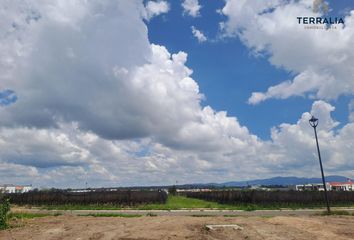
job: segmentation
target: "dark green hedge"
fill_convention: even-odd
[[[121,190],[116,191],[110,191],[88,192],[79,192],[57,191],[42,192],[42,191],[37,192],[17,193],[9,194],[5,195],[10,199],[11,204],[17,204],[22,205],[26,204],[37,205],[50,205],[73,204],[105,204],[128,205],[134,205],[150,203],[165,203],[167,199],[167,194],[163,191],[143,191]]]
[[[252,191],[220,190],[221,191],[215,190],[216,191],[204,192],[187,192],[181,193],[188,197],[194,198],[226,204],[259,204],[263,205],[280,204],[322,204],[324,201],[324,192],[314,191],[302,191],[304,192],[296,191]],[[354,204],[354,191],[350,192],[332,192],[328,192],[329,196],[329,201],[333,204]]]

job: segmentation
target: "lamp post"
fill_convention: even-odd
[[[330,213],[330,209],[328,197],[326,185],[324,173],[322,163],[321,157],[318,140],[316,128],[318,125],[318,119],[313,116],[312,116],[310,120],[309,121],[310,125],[314,128],[315,137],[316,139],[317,149],[319,161],[321,171],[323,186],[324,186],[325,198],[327,206],[327,212]]]

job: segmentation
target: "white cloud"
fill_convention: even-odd
[[[90,12],[87,17],[76,21],[75,25],[57,21],[49,16],[44,16],[30,27],[25,22],[23,28],[28,28],[25,35],[36,35],[24,47],[35,49],[20,59],[21,65],[13,73],[12,80],[8,81],[6,87],[14,90],[18,96],[18,101],[10,107],[0,109],[2,116],[1,123],[7,125],[14,125],[19,124],[40,128],[55,127],[58,120],[77,122],[80,128],[93,131],[106,138],[119,139],[148,136],[156,131],[171,132],[185,121],[193,117],[194,108],[198,107],[200,97],[197,86],[189,76],[193,72],[185,67],[186,55],[182,52],[171,56],[164,47],[150,45],[147,36],[147,29],[140,17],[137,2],[128,1],[117,4],[107,1],[102,7],[94,2],[85,2]],[[160,100],[167,97],[170,101],[166,102]],[[31,28],[39,29],[38,33]],[[68,56],[67,49],[72,53]],[[95,17],[103,14],[105,17]],[[188,103],[188,108],[183,107]]]
[[[105,161],[104,156],[98,156],[95,152],[97,137],[90,137],[92,134],[80,132],[75,124],[71,125],[65,124],[56,129],[38,129],[22,127],[12,128],[0,128],[0,148],[2,152],[0,164],[0,172],[2,167],[7,169],[12,176],[1,175],[0,182],[6,182],[6,179],[23,183],[32,183],[37,186],[51,186],[57,182],[63,185],[80,186],[75,182],[80,178],[82,182],[89,177],[90,181],[96,180],[105,181],[109,180],[113,181],[117,179],[113,174],[108,172],[102,163]],[[117,156],[121,156],[116,152],[110,152]],[[95,157],[100,157],[99,162]]]
[[[6,37],[1,39],[6,45],[9,40],[21,38],[20,48],[26,53],[19,56],[16,52],[9,52],[8,57],[15,59],[12,69],[2,83],[6,88],[13,89],[18,97],[18,101],[10,106],[0,108],[2,131],[10,136],[4,140],[3,148],[13,149],[14,152],[7,152],[1,157],[1,162],[30,166],[40,170],[43,176],[55,176],[54,171],[49,175],[45,169],[54,168],[59,173],[69,174],[72,169],[72,177],[79,171],[86,175],[94,169],[116,169],[106,165],[103,159],[112,158],[119,166],[137,152],[133,149],[128,149],[134,153],[120,157],[110,151],[100,152],[93,152],[79,136],[87,132],[92,133],[94,137],[100,139],[102,146],[110,145],[109,140],[130,142],[134,139],[146,138],[158,145],[173,149],[190,151],[199,149],[216,151],[213,143],[223,146],[214,138],[242,143],[244,137],[248,139],[248,131],[232,118],[228,120],[225,113],[216,113],[210,107],[202,109],[200,102],[203,96],[199,91],[198,84],[191,78],[192,70],[186,67],[187,53],[170,54],[164,46],[149,44],[146,28],[140,16],[140,5],[133,1],[100,3],[83,1],[81,18],[74,14],[71,21],[67,19],[72,15],[66,14],[65,7],[72,7],[61,2],[56,14],[46,15],[48,6],[28,3],[29,9],[35,9],[39,17],[31,23],[24,21],[18,23],[20,31],[13,31],[10,38]],[[234,131],[233,140],[227,140],[230,133],[224,132],[222,136],[218,136],[218,131],[208,124],[217,125],[219,120],[230,126],[225,128]],[[154,166],[161,168],[168,163],[153,163],[154,159],[162,160],[160,153],[156,153],[146,160],[146,168],[156,170]],[[129,161],[127,173],[138,173],[140,164]],[[25,20],[32,10],[15,12],[16,7],[13,14]],[[71,123],[79,129],[72,135],[77,135],[73,140],[66,135],[72,130]],[[195,158],[196,162],[208,165],[206,160]],[[199,130],[199,134],[190,135],[188,131],[194,131]],[[33,146],[30,140],[32,135],[39,135],[33,141]],[[62,138],[66,144],[57,143]],[[19,145],[24,146],[24,150],[17,149]],[[204,144],[197,142],[203,138]],[[110,174],[103,174],[109,179]],[[221,131],[224,126],[220,123]]]
[[[185,0],[182,2],[182,6],[184,10],[184,14],[185,13],[193,17],[197,17],[200,16],[200,10],[202,6],[200,5],[198,0]]]
[[[198,42],[201,42],[199,43],[207,41],[207,37],[203,34],[204,33],[194,27],[193,25],[191,28],[191,29],[194,37],[197,38]]]
[[[196,81],[192,77],[192,70],[186,66],[187,53],[181,52],[172,55],[164,46],[149,44],[146,26],[141,17],[142,1],[120,1],[52,1],[42,5],[29,0],[24,6],[20,0],[0,4],[8,9],[0,37],[0,46],[6,49],[0,57],[0,68],[6,70],[6,74],[1,75],[0,88],[14,90],[19,100],[12,104],[0,107],[0,182],[32,183],[38,186],[60,186],[83,187],[87,181],[90,186],[104,186],[150,184],[170,184],[176,182],[203,182],[232,180],[294,174],[301,176],[317,173],[317,164],[312,162],[315,152],[312,129],[307,125],[309,113],[305,113],[297,124],[283,124],[273,129],[271,141],[262,141],[253,134],[234,117],[229,117],[225,111],[217,112],[209,106],[201,107],[203,96]],[[320,120],[319,135],[325,166],[328,173],[345,174],[352,172],[350,161],[354,124],[349,124],[338,130],[336,122],[329,115],[335,108],[324,102],[315,102],[312,111]]]
[[[168,2],[164,1],[149,1],[146,3],[145,10],[145,14],[144,12],[145,18],[145,19],[149,20],[152,18],[161,14],[167,13],[170,9]]]
[[[288,98],[292,96],[304,96],[306,92],[311,92],[315,90],[320,84],[326,81],[334,81],[333,76],[318,73],[311,70],[305,70],[299,74],[292,80],[285,81],[277,85],[268,88],[266,93],[257,92],[253,92],[251,97],[249,98],[248,103],[253,104],[257,104],[270,98],[283,99]]]
[[[249,103],[256,104],[270,98],[287,98],[291,96],[308,96],[320,99],[334,99],[341,95],[352,95],[354,91],[354,71],[351,66],[354,59],[354,52],[351,47],[354,43],[354,11],[345,17],[345,26],[340,25],[334,30],[318,30],[304,29],[304,25],[298,24],[297,16],[320,16],[312,11],[312,1],[285,1],[281,0],[263,1],[244,1],[228,0],[221,12],[229,18],[221,24],[225,35],[230,36],[238,36],[248,48],[258,54],[262,54],[268,57],[271,64],[289,71],[295,74],[294,78],[269,88],[265,93],[254,93],[249,100]]]
[[[287,171],[290,169],[296,169],[299,173],[304,172],[312,173],[314,176],[318,172],[317,157],[313,130],[310,126],[308,120],[312,114],[319,118],[318,134],[320,147],[325,170],[327,174],[332,174],[337,171],[350,176],[353,170],[350,165],[352,161],[350,152],[353,145],[352,137],[348,136],[354,131],[354,124],[351,123],[346,125],[341,129],[337,130],[338,122],[334,121],[330,115],[335,108],[329,104],[322,101],[315,101],[312,107],[311,113],[304,113],[296,124],[282,124],[272,130],[272,145],[278,149],[276,151],[283,161],[278,162],[275,157],[275,162],[279,167],[283,167]]]
[[[353,146],[353,138],[351,134],[354,130],[354,124],[348,124],[338,130],[338,122],[333,119],[330,114],[336,109],[325,101],[315,101],[310,112],[304,112],[295,124],[284,123],[272,129],[271,140],[263,141],[253,135],[234,118],[227,117],[225,112],[216,113],[210,108],[203,109],[202,116],[200,123],[193,122],[182,129],[176,136],[176,142],[183,142],[187,146],[181,146],[183,151],[177,148],[167,147],[156,143],[152,144],[151,151],[155,156],[149,160],[156,166],[165,166],[159,171],[169,172],[170,176],[165,178],[173,182],[174,177],[181,182],[206,182],[205,178],[210,181],[221,181],[236,179],[251,179],[275,176],[319,176],[318,161],[313,128],[308,124],[311,114],[319,118],[318,134],[324,167],[327,175],[336,174],[341,174],[345,176],[351,176],[353,172],[351,154],[351,150]]]

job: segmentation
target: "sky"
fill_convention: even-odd
[[[32,1],[0,1],[0,183],[31,184],[37,187],[85,187],[120,186],[149,185],[220,182],[266,178],[278,176],[320,177],[313,130],[307,123],[312,114],[319,119],[318,133],[325,174],[354,177],[353,153],[354,141],[354,49],[354,1],[282,0],[218,0],[214,1],[192,0],[171,1],[129,0],[86,1],[82,0]],[[331,30],[319,24],[319,29],[307,29],[307,25],[297,22],[299,17],[343,18],[345,24],[333,24]],[[329,10],[314,11],[314,1]]]

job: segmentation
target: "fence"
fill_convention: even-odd
[[[22,205],[26,204],[37,205],[51,205],[74,204],[104,204],[127,205],[134,205],[152,203],[165,203],[167,199],[167,193],[163,191],[139,191],[123,190],[121,191],[112,191],[90,192],[78,192],[58,191],[42,192],[44,191],[35,192],[19,193],[7,194],[3,197],[10,199],[10,203]]]
[[[324,198],[324,193],[317,191],[306,192],[292,191],[233,191],[221,191],[199,192],[182,192],[181,194],[187,197],[194,198],[221,203],[228,204],[258,204],[262,205],[283,204],[323,204]],[[354,204],[354,192],[328,192],[329,198],[331,204]]]

